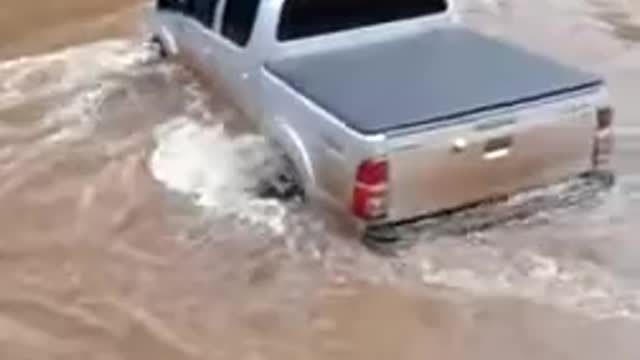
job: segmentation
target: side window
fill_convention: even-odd
[[[250,39],[256,19],[260,0],[227,0],[227,3],[223,17],[222,26],[222,35],[226,37],[235,43],[242,47],[246,46]]]
[[[187,8],[187,0],[158,0],[156,5],[158,10],[173,11],[180,12],[184,12]]]
[[[192,16],[195,18],[205,26],[211,28],[213,24],[215,17],[215,11],[219,0],[190,0],[190,4]]]
[[[389,23],[397,21],[412,19],[447,12],[449,0],[314,0],[287,0],[284,4],[278,29],[278,40],[284,41],[322,35]]]

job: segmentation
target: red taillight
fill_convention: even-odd
[[[358,167],[353,195],[353,200],[352,209],[354,214],[362,219],[369,220],[379,219],[385,217],[387,211],[388,163],[386,159],[371,159],[365,161]]]
[[[613,133],[612,129],[614,118],[614,113],[612,107],[599,108],[597,112],[597,124],[594,142],[593,157],[592,161],[595,168],[601,168],[606,166],[610,163],[610,159],[613,152]]]
[[[382,158],[377,160],[368,160],[364,162],[359,166],[358,171],[356,177],[356,181],[365,185],[378,185],[382,183],[386,184],[388,177],[388,162]]]

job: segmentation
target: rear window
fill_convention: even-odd
[[[280,41],[284,41],[325,34],[396,21],[415,18],[422,16],[444,12],[447,8],[447,0],[287,0],[284,5],[278,30],[277,36]]]

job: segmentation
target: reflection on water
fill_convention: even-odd
[[[617,186],[603,194],[572,183],[513,198],[509,202],[427,222],[411,231],[421,240],[407,252],[394,258],[379,257],[334,231],[311,209],[292,209],[285,204],[257,199],[250,190],[265,169],[262,165],[270,155],[261,136],[231,132],[232,125],[242,120],[222,98],[202,85],[187,70],[175,64],[150,63],[139,33],[0,62],[0,226],[0,354],[9,359],[302,359],[422,359],[429,357],[444,359],[635,359],[640,309],[640,255],[635,215],[640,208],[640,134],[635,105],[640,78],[640,56],[630,29],[638,13],[631,2],[464,1],[465,21],[481,29],[585,67],[602,70],[610,81],[618,110],[616,166],[620,174]],[[49,50],[53,43],[78,40],[74,17],[85,24],[92,1],[70,3],[52,22],[58,31],[41,39],[21,34],[27,50]],[[96,17],[127,24],[131,10],[113,5],[110,9],[95,8]],[[95,34],[121,34],[96,21]],[[17,34],[30,32],[28,24],[5,25]],[[518,207],[525,215],[497,222]],[[13,1],[16,14],[23,5]]]

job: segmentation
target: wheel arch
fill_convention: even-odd
[[[317,178],[313,164],[313,158],[310,151],[310,147],[308,143],[300,133],[291,125],[287,123],[282,119],[275,119],[273,123],[269,126],[270,141],[284,153],[292,163],[300,176],[303,183],[302,185],[306,191],[313,191],[317,183]]]

